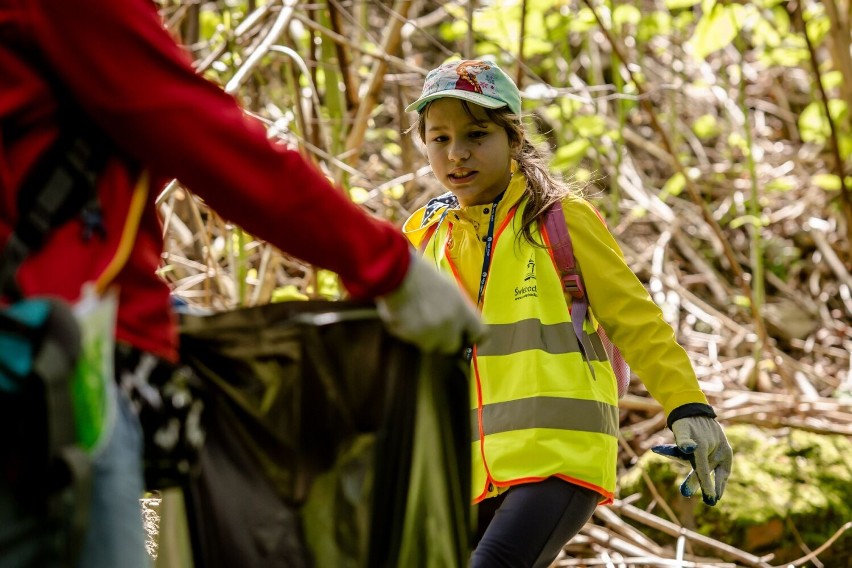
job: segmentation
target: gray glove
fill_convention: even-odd
[[[670,458],[690,464],[693,469],[684,480],[680,487],[681,494],[689,498],[701,489],[704,504],[713,506],[721,499],[732,467],[733,452],[720,425],[712,418],[705,416],[692,416],[677,420],[671,425],[675,440],[675,445],[662,445],[653,447],[652,451]]]
[[[473,305],[450,280],[413,252],[410,266],[402,283],[398,289],[376,300],[379,315],[391,333],[417,346],[423,351],[450,354],[460,352],[463,346],[478,342],[485,337],[486,329]]]

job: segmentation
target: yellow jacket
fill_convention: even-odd
[[[488,338],[477,344],[472,351],[470,389],[472,440],[472,494],[476,502],[499,493],[504,488],[554,477],[595,490],[606,503],[612,499],[616,483],[617,436],[619,423],[616,386],[612,368],[600,343],[594,347],[595,328],[590,321],[583,321],[584,351],[577,340],[563,289],[550,250],[515,239],[522,218],[514,207],[492,233],[493,253],[479,305],[490,332]],[[426,246],[425,257],[452,274],[460,273],[450,254],[455,245],[450,237],[455,221],[440,224],[432,238],[437,246]]]
[[[661,310],[653,301],[643,285],[627,265],[618,245],[589,202],[581,198],[565,198],[563,208],[577,263],[583,277],[593,319],[603,325],[612,341],[617,345],[634,373],[640,378],[649,392],[662,406],[667,416],[677,407],[690,403],[707,404],[707,400],[700,388],[696,376],[686,352],[676,341],[673,329],[663,318]],[[458,270],[456,277],[461,286],[475,302],[477,298],[484,251],[483,237],[487,234],[490,216],[490,204],[448,209],[446,219],[454,222],[448,254]],[[432,224],[437,223],[444,211],[438,208],[424,224],[425,207],[415,212],[404,224],[403,230],[414,246],[420,247]],[[524,197],[525,179],[519,171],[513,177],[498,207],[495,223],[499,227],[512,207]]]

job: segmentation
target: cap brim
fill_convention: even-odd
[[[487,108],[494,109],[503,107],[509,105],[507,103],[482,94],[461,90],[446,90],[421,97],[406,107],[405,112],[420,112],[427,103],[440,98],[453,98],[465,100]]]

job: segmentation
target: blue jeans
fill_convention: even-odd
[[[78,568],[149,568],[151,564],[144,549],[144,534],[139,500],[143,492],[142,443],[141,427],[124,394],[118,394],[116,423],[110,441],[93,463],[92,496],[87,529]],[[26,507],[26,501],[18,501],[7,483],[0,477],[0,568],[49,568],[60,564],[58,553],[62,545],[62,532],[47,519],[45,515]]]

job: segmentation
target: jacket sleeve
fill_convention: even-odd
[[[634,373],[639,376],[652,396],[662,405],[667,416],[680,407],[693,410],[679,417],[712,411],[707,404],[707,399],[701,390],[687,353],[677,342],[673,329],[663,318],[661,309],[655,304],[643,285],[627,265],[619,246],[590,203],[583,199],[566,199],[562,204],[577,263],[583,278],[589,303],[594,315],[622,354]]]
[[[75,99],[121,151],[159,176],[178,179],[227,219],[294,256],[339,274],[350,293],[356,298],[380,295],[395,289],[405,276],[410,258],[406,239],[390,224],[368,216],[296,151],[284,149],[267,140],[265,129],[255,121],[247,119],[234,99],[217,86],[195,73],[187,56],[164,28],[151,0],[30,0],[20,5],[31,12],[31,33],[47,65],[54,71],[64,95]]]

